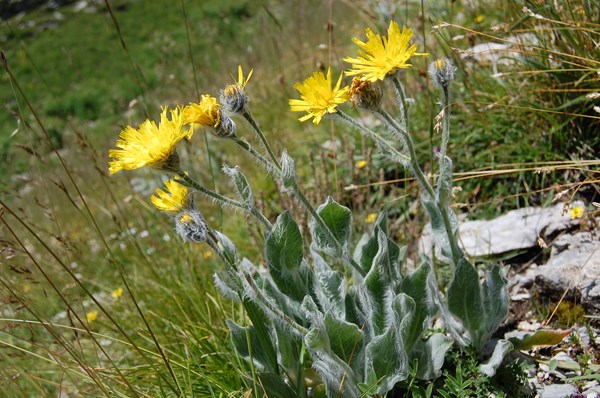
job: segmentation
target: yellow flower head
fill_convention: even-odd
[[[221,93],[219,98],[225,110],[235,114],[242,114],[248,111],[248,106],[249,98],[245,90],[245,87],[253,73],[252,69],[246,78],[244,77],[241,65],[238,65],[238,79],[236,83],[227,86]]]
[[[93,322],[97,319],[98,313],[98,311],[91,311],[86,313],[86,319],[88,323],[92,323]]]
[[[353,40],[361,49],[357,58],[346,57],[344,61],[352,64],[353,69],[345,73],[348,75],[361,75],[363,79],[373,82],[379,80],[383,80],[387,76],[393,74],[399,69],[407,68],[413,65],[407,63],[411,56],[426,56],[426,53],[417,53],[415,44],[409,45],[413,33],[411,29],[404,27],[401,33],[398,25],[395,21],[391,21],[388,29],[388,33],[387,37],[383,37],[366,28],[367,43],[355,38]]]
[[[582,218],[584,214],[584,208],[580,206],[576,206],[570,210],[570,215],[572,220]]]
[[[165,181],[165,185],[167,192],[161,189],[156,189],[156,196],[151,197],[152,202],[157,209],[168,212],[178,212],[188,206],[189,202],[189,189],[179,183],[174,179]]]
[[[138,130],[128,125],[121,133],[115,145],[121,149],[109,149],[109,157],[113,159],[109,164],[109,173],[114,174],[122,170],[131,170],[148,166],[161,169],[171,170],[178,167],[179,159],[175,150],[176,144],[188,134],[183,128],[183,119],[180,107],[170,110],[171,120],[167,116],[167,107],[162,109],[160,122],[158,127],[154,121],[147,120],[140,125]]]
[[[356,162],[356,166],[359,170],[360,169],[364,168],[367,164],[368,163],[364,160],[360,160]]]
[[[366,222],[369,223],[374,223],[377,219],[377,214],[375,213],[369,213],[366,218]]]
[[[221,122],[221,114],[220,105],[216,98],[215,98],[207,94],[201,96],[201,100],[198,104],[191,103],[183,109],[183,119],[185,124],[198,124],[211,127],[218,128]]]
[[[297,83],[293,86],[301,93],[301,99],[290,99],[289,104],[292,112],[307,112],[307,114],[298,120],[305,121],[313,118],[313,124],[318,125],[324,115],[328,113],[337,113],[336,108],[338,105],[348,101],[348,87],[340,88],[342,76],[341,74],[335,86],[332,89],[332,81],[331,70],[328,68],[327,77],[321,72],[314,72],[312,76],[308,78],[301,83]]]
[[[120,288],[115,289],[111,294],[112,297],[116,299],[120,297],[122,295],[123,291],[123,289],[119,287]]]

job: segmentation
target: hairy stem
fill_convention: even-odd
[[[196,190],[202,194],[216,201],[220,206],[227,205],[241,209],[249,212],[268,229],[272,229],[272,225],[268,219],[254,207],[249,209],[242,203],[212,191],[202,186],[190,177],[182,170],[179,170],[175,173],[190,187]]]
[[[250,112],[251,111],[246,111],[242,115],[248,122],[253,128],[260,140],[263,145],[267,151],[274,165],[276,165],[279,170],[281,167],[278,160],[270,146],[264,134],[258,125]]]

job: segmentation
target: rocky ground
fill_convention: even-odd
[[[460,228],[460,237],[463,250],[472,258],[488,260],[503,258],[502,263],[507,265],[511,300],[511,312],[498,337],[508,338],[528,334],[545,328],[562,329],[571,331],[558,346],[542,347],[518,354],[530,363],[528,378],[532,389],[540,398],[585,397],[600,397],[600,236],[597,226],[600,219],[595,218],[594,207],[586,210],[584,203],[576,202],[569,205],[559,204],[545,208],[524,208],[512,211],[496,219],[485,221],[462,221]],[[422,252],[432,252],[431,232],[426,228],[420,242]]]

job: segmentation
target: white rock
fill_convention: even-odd
[[[577,389],[573,385],[567,384],[555,384],[551,385],[543,386],[543,388],[539,393],[539,398],[570,398],[573,394],[577,393]]]
[[[542,292],[557,295],[561,295],[567,290],[577,294],[583,305],[596,311],[600,311],[600,240],[592,233],[583,231],[573,235],[564,235],[557,239],[550,259],[547,264],[539,267],[536,272],[535,282],[540,288]]]
[[[479,220],[462,222],[459,227],[459,244],[469,257],[491,256],[513,251],[531,248],[537,246],[538,237],[550,235],[573,226],[578,220],[572,220],[568,211],[563,215],[564,204],[558,204],[547,208],[531,207],[514,210],[493,220]],[[426,255],[430,255],[433,242],[430,223],[424,229],[419,245],[420,251]],[[436,247],[436,254],[441,255],[441,250]],[[583,205],[580,203],[573,203],[573,206]]]

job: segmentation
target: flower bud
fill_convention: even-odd
[[[219,99],[221,104],[226,111],[235,114],[245,114],[248,110],[249,97],[246,92],[243,86],[237,83],[228,86],[220,92]]]
[[[220,110],[220,123],[210,130],[216,136],[222,138],[230,138],[235,135],[236,125],[234,121],[228,116]]]
[[[229,85],[223,90],[220,93],[219,99],[221,104],[226,111],[235,114],[243,114],[248,112],[249,97],[246,92],[245,87],[252,75],[252,69],[245,78],[240,64],[238,67],[238,79],[236,83]]]
[[[441,58],[432,62],[429,66],[428,71],[430,76],[435,83],[443,89],[447,88],[450,83],[454,80],[456,70],[457,70],[452,61],[446,58]]]
[[[178,214],[175,221],[176,222],[175,227],[177,233],[185,240],[197,243],[207,241],[207,225],[200,211],[193,209],[186,209]]]
[[[383,95],[383,90],[379,81],[375,82],[371,82],[367,80],[364,80],[358,77],[354,77],[351,85],[349,91],[350,100],[355,107],[357,107],[369,110],[375,110],[379,109]]]

